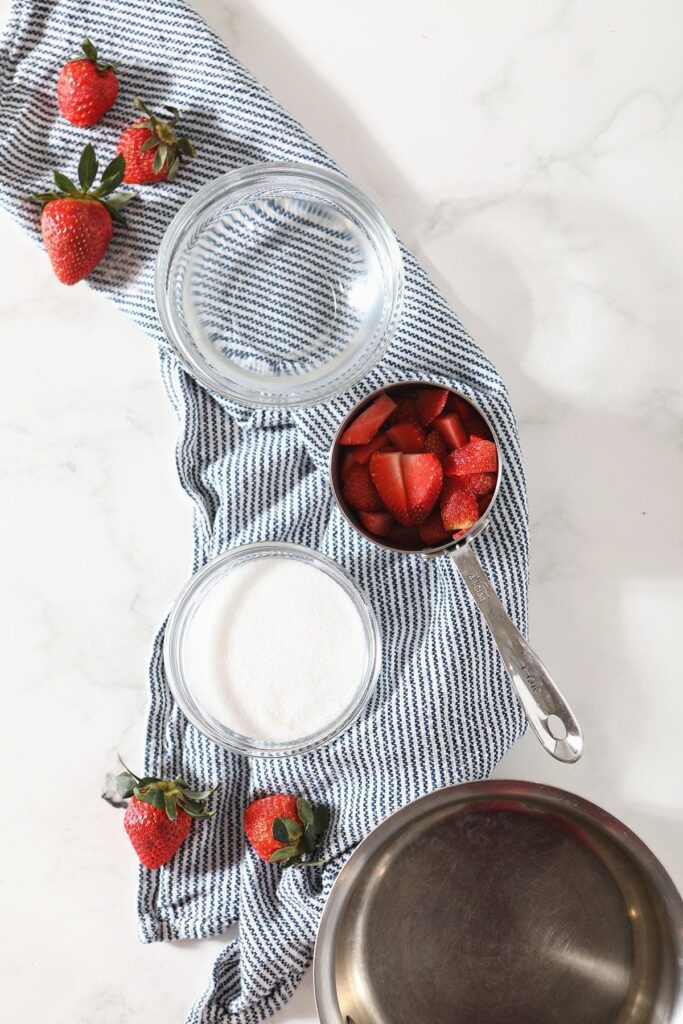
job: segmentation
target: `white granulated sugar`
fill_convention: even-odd
[[[182,655],[187,682],[197,702],[218,721],[243,736],[262,741],[285,742],[303,738],[332,722],[349,704],[361,682],[366,666],[367,650],[362,620],[350,597],[329,575],[305,563],[286,557],[265,557],[237,566],[215,583],[203,599],[189,624]]]

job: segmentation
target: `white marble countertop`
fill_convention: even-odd
[[[509,384],[525,450],[532,528],[531,632],[533,641],[570,699],[584,726],[587,753],[575,768],[553,763],[529,734],[507,755],[496,774],[558,784],[597,801],[639,833],[683,888],[683,795],[680,734],[683,710],[678,634],[683,616],[681,521],[683,203],[680,180],[683,151],[682,7],[676,0],[590,3],[586,0],[423,0],[418,5],[351,0],[341,8],[308,0],[197,0],[197,6],[240,57],[373,197],[440,286]],[[174,477],[175,419],[161,387],[153,346],[141,332],[83,284],[66,290],[52,275],[47,258],[2,215],[0,315],[5,363],[0,382],[3,605],[4,811],[1,978],[6,1019],[69,1024],[159,1024],[183,1020],[224,940],[144,947],[137,944],[134,912],[136,869],[117,811],[98,796],[117,749],[139,762],[149,642],[190,567],[190,507]],[[304,1024],[316,1020],[309,976],[279,1021]]]

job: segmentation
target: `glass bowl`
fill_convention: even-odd
[[[349,727],[362,711],[379,676],[381,664],[381,639],[376,617],[368,601],[352,579],[335,561],[304,546],[278,542],[266,542],[239,546],[212,560],[190,579],[177,598],[167,622],[163,651],[166,676],[173,695],[186,716],[198,730],[221,746],[244,755],[268,758],[303,754],[325,745]],[[365,668],[351,701],[337,716],[314,733],[288,741],[254,739],[237,733],[209,713],[192,690],[184,662],[184,650],[189,628],[196,611],[215,583],[236,568],[254,560],[273,557],[298,560],[328,575],[350,598],[359,616],[366,647]]]
[[[162,241],[156,265],[155,286],[157,307],[164,331],[188,372],[214,393],[242,404],[264,408],[298,407],[316,404],[345,391],[364,376],[385,351],[401,310],[404,268],[395,236],[373,203],[340,174],[312,165],[264,162],[229,172],[202,188],[177,212]]]

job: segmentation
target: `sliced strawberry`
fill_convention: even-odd
[[[479,511],[476,497],[469,493],[458,488],[450,478],[446,478],[441,495],[440,508],[444,528],[450,532],[460,530],[467,530],[475,523],[479,516]]]
[[[425,439],[424,431],[418,422],[413,420],[394,425],[387,430],[386,435],[389,441],[400,451],[410,453],[422,452]]]
[[[365,445],[361,445],[353,448],[352,451],[355,457],[356,462],[362,465],[367,464],[374,452],[390,446],[386,433],[380,431],[371,442]]]
[[[397,409],[392,414],[390,421],[390,425],[394,425],[400,423],[410,420],[416,420],[418,417],[416,399],[408,395],[398,401]]]
[[[395,525],[394,520],[390,513],[384,511],[376,512],[368,512],[360,511],[359,516],[362,523],[369,532],[381,537],[386,537],[390,535]]]
[[[465,491],[476,496],[485,495],[490,493],[495,489],[496,479],[496,473],[477,473],[455,476],[450,474],[448,478],[454,481],[458,489]]]
[[[356,417],[339,440],[342,445],[364,445],[369,443],[375,436],[382,425],[396,408],[396,403],[386,394],[381,394],[362,412]]]
[[[441,462],[448,456],[448,449],[442,436],[438,430],[432,428],[427,435],[425,440],[424,449],[427,452],[433,452]]]
[[[408,511],[406,489],[403,477],[402,466],[402,454],[398,452],[379,452],[372,456],[369,465],[371,479],[386,509],[391,512],[400,524],[407,526],[412,521]]]
[[[488,426],[482,416],[478,412],[474,411],[473,415],[467,422],[467,428],[470,435],[470,440],[474,436],[489,440],[493,440],[491,432]]]
[[[443,470],[439,460],[433,453],[422,453],[418,454],[402,454],[402,467],[407,499],[408,510],[412,523],[418,524],[427,518],[437,502],[443,481]]]
[[[342,489],[343,497],[350,506],[358,511],[377,512],[382,510],[382,503],[372,481],[368,467],[356,464],[351,467]]]
[[[480,496],[477,500],[480,516],[484,513],[489,506],[491,502],[492,498],[492,494],[487,494]]]
[[[450,539],[450,533],[444,527],[440,512],[436,509],[423,524],[419,525],[419,531],[420,537],[424,544],[430,547],[437,546]]]
[[[424,389],[420,389],[416,393],[417,416],[423,425],[428,425],[438,416],[444,411],[448,397],[449,392],[445,389],[434,387]]]
[[[447,405],[449,410],[455,412],[464,423],[468,422],[472,416],[476,414],[476,409],[462,396],[450,394]]]
[[[390,536],[392,543],[400,547],[410,549],[420,549],[422,546],[422,542],[418,528],[415,526],[395,526]]]
[[[478,473],[496,473],[498,468],[498,462],[496,444],[488,440],[473,436],[469,443],[458,450],[451,452],[444,463],[444,475],[449,476],[459,476]]]
[[[467,444],[469,438],[467,432],[460,419],[456,413],[447,413],[436,418],[434,422],[434,426],[441,434],[446,444],[451,450],[461,448]]]

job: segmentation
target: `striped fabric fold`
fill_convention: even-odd
[[[132,96],[141,95],[149,105],[172,104],[182,109],[182,125],[197,147],[198,158],[182,167],[178,180],[142,190],[142,198],[130,207],[128,227],[117,229],[106,258],[88,280],[140,324],[158,345],[162,380],[178,419],[177,467],[181,485],[193,501],[194,570],[229,547],[254,540],[284,540],[308,545],[337,559],[369,595],[384,634],[382,679],[361,719],[323,751],[276,761],[244,759],[221,750],[191,727],[175,704],[166,685],[161,654],[163,625],[154,643],[149,674],[150,701],[144,771],[162,775],[180,774],[197,786],[219,781],[215,818],[195,828],[175,858],[156,872],[141,870],[138,900],[140,937],[145,942],[217,935],[239,921],[239,940],[227,945],[187,1020],[193,1024],[252,1024],[284,1006],[311,960],[319,914],[340,867],[362,837],[391,812],[437,787],[487,777],[524,728],[523,716],[486,629],[449,560],[388,553],[357,536],[335,508],[325,469],[330,442],[340,420],[363,394],[382,384],[411,376],[455,385],[478,401],[497,425],[504,455],[504,472],[492,528],[475,543],[484,567],[517,626],[526,631],[528,538],[524,474],[516,425],[503,382],[409,252],[403,249],[406,277],[404,312],[387,354],[360,385],[331,403],[292,413],[247,410],[215,398],[180,367],[159,328],[153,297],[154,257],[163,232],[178,208],[202,185],[223,172],[258,160],[296,160],[332,167],[330,159],[231,55],[223,43],[182,0],[55,0],[17,0],[0,47],[0,203],[38,240],[38,212],[20,197],[48,184],[53,166],[72,172],[84,142],[92,140],[102,162],[113,154],[120,131],[132,118]],[[315,872],[283,871],[259,861],[244,843],[241,814],[251,797],[272,791],[300,792],[333,808],[323,868]],[[58,117],[54,86],[60,65],[86,34],[120,62],[120,98],[101,124],[90,130],[74,128]]]

